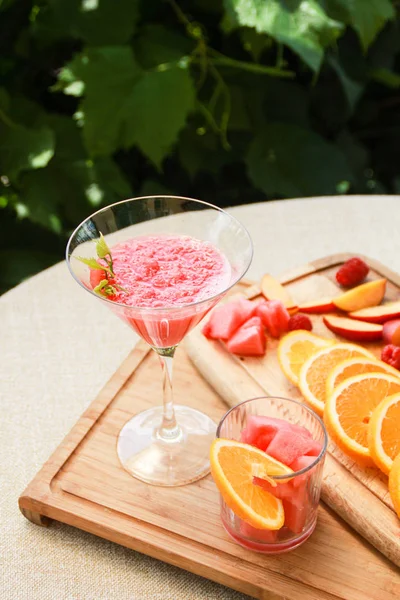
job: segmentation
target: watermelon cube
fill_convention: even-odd
[[[267,301],[263,301],[258,304],[257,309],[257,314],[261,319],[265,327],[267,328],[268,332],[272,337],[277,338],[279,337],[279,328],[274,317]]]
[[[307,454],[307,452],[315,447],[315,441],[310,437],[296,432],[292,429],[281,429],[277,432],[266,450],[267,454],[278,460],[286,465],[290,465],[300,456]]]
[[[293,489],[291,485],[291,481],[279,483],[275,486],[274,486],[267,480],[255,477],[253,479],[253,484],[260,487],[274,496],[279,499],[290,499],[293,495]]]
[[[277,540],[278,531],[273,530],[261,529],[256,528],[243,521],[240,524],[240,531],[243,536],[250,538],[255,541],[273,543]]]
[[[226,347],[231,353],[243,356],[264,356],[266,349],[266,338],[262,326],[253,325],[248,327],[244,326],[239,328],[226,343]]]
[[[289,322],[290,316],[287,310],[283,304],[280,300],[270,300],[269,303],[270,310],[272,311],[273,317],[275,321],[278,325],[279,333],[279,337],[288,331]]]
[[[241,327],[243,328],[247,328],[252,326],[256,326],[262,329],[263,327],[263,325],[260,317],[256,315],[254,316],[253,316],[249,319],[245,321]]]
[[[285,527],[289,528],[292,532],[296,534],[300,534],[303,530],[306,524],[308,511],[308,508],[306,504],[302,505],[301,507],[297,506],[288,500],[282,500],[285,514]]]
[[[290,467],[294,471],[296,472],[308,467],[315,462],[315,456],[303,455],[294,460]],[[310,470],[303,474],[294,477],[292,482],[295,489],[307,481],[314,471],[314,469],[310,469]]]
[[[286,427],[287,422],[283,420],[271,417],[251,415],[247,419],[246,428],[241,433],[241,441],[254,445],[265,451],[265,450],[278,430],[282,427]],[[259,440],[263,442],[259,445]],[[243,439],[245,435],[247,439]]]
[[[261,301],[257,306],[256,314],[261,318],[265,327],[267,328],[270,335],[275,338],[279,338],[280,336],[288,331],[288,325],[290,316],[288,312],[281,301],[277,300],[270,300],[268,301]]]
[[[202,329],[203,334],[210,339],[218,339],[225,340],[229,339],[240,326],[254,315],[257,306],[252,302],[246,299],[240,299],[222,305],[214,309],[209,319]]]

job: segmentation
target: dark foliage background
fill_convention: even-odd
[[[62,259],[68,234],[83,218],[103,205],[136,195],[167,193],[192,196],[225,206],[277,198],[350,193],[400,193],[400,57],[399,2],[383,0],[140,0],[0,0],[0,291],[5,291],[26,277]]]

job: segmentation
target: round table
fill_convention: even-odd
[[[239,600],[247,597],[209,581],[65,525],[55,523],[49,528],[39,527],[27,521],[18,510],[18,497],[132,348],[136,340],[134,333],[101,304],[96,302],[75,283],[64,261],[28,280],[0,297],[1,322],[0,475],[2,532],[0,536],[0,595],[3,600],[198,600],[204,599]],[[377,259],[395,271],[400,271],[400,196],[334,196],[320,198],[277,201],[235,207],[230,210],[248,229],[253,239],[256,254],[247,277],[256,279],[266,272],[275,275],[319,257],[340,252],[358,253]]]

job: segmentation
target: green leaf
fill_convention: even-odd
[[[109,283],[108,279],[104,279],[100,281],[100,283],[92,290],[96,293],[103,296],[110,296],[115,294],[116,292],[116,287],[119,289],[122,289],[117,286],[115,287]]]
[[[341,83],[343,91],[346,97],[349,106],[352,112],[355,108],[355,107],[363,92],[365,86],[361,83],[353,79],[348,75],[343,67],[340,63],[337,57],[333,56],[329,56],[329,62],[335,71]]]
[[[239,33],[244,49],[252,55],[253,59],[258,63],[262,54],[266,49],[270,48],[273,42],[267,35],[258,33],[255,29],[248,27],[242,29]]]
[[[395,10],[390,0],[368,0],[367,4],[365,0],[334,0],[341,5],[348,15],[348,21],[358,33],[364,51],[367,51],[370,46],[387,21],[395,18]]]
[[[76,257],[79,261],[85,264],[91,268],[91,269],[107,271],[109,267],[99,264],[96,259],[92,258]]]
[[[266,33],[272,36],[275,40],[288,46],[303,59],[306,64],[314,71],[318,71],[323,60],[325,47],[331,45],[343,32],[344,28],[343,24],[328,17],[317,0],[288,1],[276,0],[225,0],[225,5],[228,11],[232,12],[242,26],[253,27],[260,33]]]
[[[0,123],[0,170],[2,175],[6,175],[10,179],[14,179],[22,171],[28,169],[36,169],[45,167],[53,156],[55,143],[53,131],[48,127],[44,126],[39,128],[31,129],[18,125],[8,126]]]
[[[121,131],[125,127],[127,119],[136,120],[138,115],[129,112],[130,101],[134,92],[135,84],[142,74],[142,71],[135,61],[131,49],[127,46],[115,46],[95,49],[89,49],[77,57],[66,66],[71,75],[69,81],[83,81],[85,85],[85,97],[80,107],[83,114],[83,137],[89,152],[94,156],[106,156],[114,152],[121,144]]]
[[[47,5],[41,6],[34,24],[34,31],[39,39],[46,39],[51,42],[64,37],[73,37],[85,40],[90,46],[113,45],[119,45],[128,42],[135,30],[139,15],[138,0],[118,0],[117,5],[115,0],[48,0]]]
[[[62,232],[62,226],[59,213],[59,206],[65,191],[62,187],[62,181],[55,174],[55,172],[50,167],[36,171],[29,171],[25,173],[22,179],[20,198],[21,202],[26,209],[26,216],[32,221],[58,234]]]
[[[97,254],[100,259],[104,259],[107,256],[111,256],[111,252],[109,247],[108,246],[102,233],[100,233],[100,238],[97,240],[96,245],[96,250]]]
[[[123,145],[127,148],[134,144],[160,168],[163,160],[177,140],[180,130],[184,127],[187,117],[194,106],[195,92],[193,82],[187,69],[174,66],[165,70],[157,70],[145,72],[143,76],[137,83],[134,90],[125,106],[126,127],[123,133]]]
[[[338,184],[344,181],[352,182],[353,176],[346,163],[345,158],[339,149],[315,133],[297,126],[280,123],[271,123],[259,132],[251,144],[247,158],[248,171],[251,179],[256,186],[270,196],[299,197],[336,193]]]
[[[379,69],[375,69],[370,72],[370,78],[375,81],[393,89],[398,89],[400,86],[400,74],[394,72],[388,69],[381,68]]]
[[[161,25],[149,24],[141,28],[139,36],[135,40],[134,47],[136,57],[143,68],[152,68],[161,64],[179,61],[183,56],[188,55],[194,50],[195,45],[194,41],[176,32]]]
[[[306,88],[295,82],[286,81],[276,78],[270,80],[265,87],[263,103],[263,109],[267,118],[268,122],[275,121],[281,121],[287,123],[292,123],[306,127],[309,125],[309,95]]]

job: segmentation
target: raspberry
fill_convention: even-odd
[[[339,284],[344,287],[351,287],[360,284],[365,278],[369,272],[369,268],[364,261],[356,257],[354,257],[345,262],[339,269],[336,274],[336,279]]]
[[[296,314],[291,316],[288,323],[288,330],[290,331],[302,329],[304,330],[311,331],[313,327],[310,319],[308,316],[301,314]]]
[[[400,347],[390,344],[384,347],[381,352],[381,360],[385,362],[395,368],[400,370]]]

